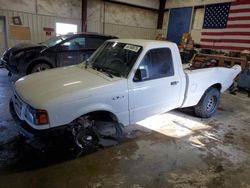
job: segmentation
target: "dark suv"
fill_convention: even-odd
[[[113,39],[118,37],[97,34],[87,33],[83,33],[79,34],[76,34],[57,36],[39,44],[25,43],[17,45],[5,51],[1,59],[1,65],[12,73],[22,75],[30,74],[52,68],[65,66],[70,65],[77,64],[85,60],[105,41],[109,39]]]

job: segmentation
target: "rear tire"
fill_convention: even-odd
[[[196,116],[203,118],[209,118],[214,115],[217,110],[218,107],[220,102],[220,92],[218,89],[211,87],[213,88],[208,89],[204,94],[197,105],[194,108],[194,109]]]

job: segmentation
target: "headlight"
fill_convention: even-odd
[[[31,108],[33,107],[27,106],[25,114],[26,119],[30,122],[31,122],[36,125],[42,125],[47,124],[49,123],[49,119],[48,114],[46,110],[39,110]]]

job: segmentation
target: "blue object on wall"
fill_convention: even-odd
[[[179,8],[171,9],[170,14],[169,22],[168,26],[167,39],[178,44],[178,45],[182,43],[181,42],[182,34],[185,32],[189,32],[190,23],[192,14],[192,7],[187,7],[185,8]]]

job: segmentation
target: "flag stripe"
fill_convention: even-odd
[[[250,12],[245,12],[243,13],[233,13],[229,15],[229,18],[236,17],[250,16]]]
[[[236,43],[249,43],[250,45],[250,40],[235,39],[209,39],[205,38],[207,39],[202,38],[201,41],[202,42],[221,42]]]
[[[215,49],[220,50],[218,49],[222,50],[227,49],[225,50],[239,51],[246,50],[250,50],[250,48],[243,47],[239,47],[227,46],[219,46],[205,45],[201,45],[201,48],[208,49]]]
[[[209,6],[206,6],[206,9],[204,19],[205,25],[203,25],[201,40],[200,40],[202,48],[221,49],[237,51],[242,50],[246,50],[244,49],[250,50],[250,0],[245,0],[245,1],[217,4]]]
[[[232,25],[241,25],[239,24],[246,25],[250,25],[250,20],[244,20],[242,21],[239,20],[235,21],[229,21],[227,22],[227,26]]]
[[[201,39],[216,39],[214,40],[223,39],[230,39],[245,40],[249,40],[250,38],[249,36],[233,35],[235,36],[220,35],[216,36],[212,35],[208,36],[210,35],[205,35],[207,36],[203,35]]]
[[[221,43],[213,42],[203,42],[202,45],[206,45],[219,46],[228,46],[239,47],[237,46],[243,47],[250,48],[250,44],[246,43],[234,43],[220,42]]]
[[[230,9],[232,10],[241,9],[246,9],[250,8],[250,4],[244,4],[246,5],[241,5],[235,6],[231,5]]]
[[[225,28],[223,29],[204,29],[201,31],[206,32],[239,32],[239,29],[237,28]],[[242,28],[241,27],[240,32],[250,32],[250,30],[247,28]]]
[[[250,8],[245,8],[247,9],[242,9],[230,10],[229,13],[239,13],[246,12],[250,12]]]
[[[233,24],[231,25],[227,25],[227,28],[250,28],[250,24]]]
[[[218,32],[214,31],[216,32],[202,32],[202,35],[216,35],[214,36],[221,35],[243,35],[250,36],[250,32]]]
[[[229,16],[228,21],[237,21],[246,20],[250,20],[250,16],[244,16],[240,17],[230,17]]]
[[[250,1],[244,0],[246,1],[233,2],[232,1],[231,6],[235,6],[246,5],[250,4]]]

